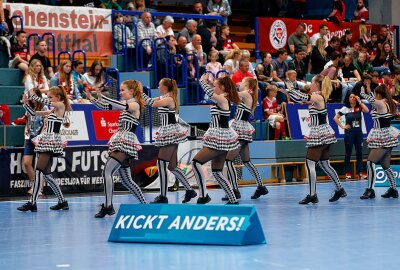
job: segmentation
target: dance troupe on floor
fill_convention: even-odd
[[[112,136],[108,144],[108,158],[103,170],[105,201],[95,218],[101,218],[115,213],[112,201],[113,193],[113,175],[119,173],[123,185],[142,205],[147,203],[139,186],[133,181],[129,164],[130,158],[137,159],[141,146],[135,134],[141,112],[145,106],[157,107],[161,120],[161,125],[156,135],[155,143],[159,148],[157,163],[160,181],[160,195],[156,197],[153,203],[168,203],[167,193],[168,169],[185,188],[185,194],[182,203],[186,203],[198,196],[196,204],[206,204],[212,200],[206,190],[206,180],[201,167],[210,160],[212,175],[225,192],[227,204],[238,204],[238,200],[241,196],[237,182],[237,174],[233,161],[239,154],[245,167],[250,171],[257,183],[257,187],[250,199],[257,199],[261,196],[268,194],[268,190],[263,183],[258,171],[250,159],[249,147],[254,129],[249,120],[257,105],[258,99],[258,88],[257,79],[245,78],[238,91],[232,80],[228,77],[213,78],[206,72],[199,81],[205,93],[215,103],[210,107],[211,119],[210,125],[203,137],[203,147],[194,157],[191,164],[199,188],[198,193],[190,186],[184,172],[178,167],[177,154],[179,144],[187,141],[187,129],[177,122],[176,117],[178,110],[177,86],[175,80],[168,78],[161,79],[159,83],[160,97],[151,98],[145,94],[141,82],[134,80],[125,80],[120,87],[121,102],[101,94],[101,89],[94,98],[90,91],[86,91],[87,98],[100,110],[120,110],[117,132]],[[18,208],[19,211],[37,211],[37,203],[40,188],[44,179],[58,198],[58,203],[49,209],[54,210],[68,210],[69,206],[63,195],[59,186],[51,174],[52,158],[63,154],[66,143],[60,134],[61,125],[66,124],[71,107],[66,94],[62,88],[51,87],[47,98],[42,98],[32,90],[26,95],[24,107],[29,116],[44,117],[42,132],[32,140],[37,156],[33,192],[29,201]],[[328,77],[318,75],[313,78],[309,92],[305,93],[295,89],[286,91],[293,102],[307,103],[311,120],[309,133],[305,137],[307,144],[306,165],[309,181],[309,193],[299,204],[318,203],[316,188],[316,164],[326,173],[335,185],[335,191],[329,201],[334,202],[347,196],[334,169],[329,162],[330,146],[336,142],[335,133],[327,121],[327,113],[326,102],[332,91],[332,84]],[[374,185],[375,179],[375,165],[379,164],[383,167],[391,186],[381,197],[386,198],[398,198],[394,174],[390,166],[392,148],[397,146],[399,131],[390,125],[396,111],[396,105],[392,99],[388,88],[384,85],[380,85],[373,91],[361,92],[361,98],[367,100],[372,106],[371,114],[374,124],[368,135],[367,142],[370,149],[367,165],[368,186],[360,199],[375,199]],[[30,105],[39,103],[49,106],[50,110],[35,111]],[[364,112],[366,106],[361,104],[360,97],[353,95],[353,99]],[[230,122],[232,103],[237,106],[235,118]],[[361,121],[361,113],[353,115],[354,120]],[[227,179],[222,173],[225,164],[227,168]]]

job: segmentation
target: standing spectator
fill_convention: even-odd
[[[152,52],[152,42],[148,40],[143,40],[145,41],[141,42],[143,39],[148,38],[152,40],[157,37],[156,30],[154,25],[152,22],[152,18],[150,13],[148,12],[144,12],[141,16],[141,21],[137,24],[138,34],[138,44],[142,44],[140,45],[145,49],[144,60],[145,65],[149,63],[150,63]]]
[[[29,66],[29,69],[26,76],[25,75],[24,82],[25,88],[24,93],[29,93],[32,89],[32,91],[39,90],[42,94],[47,94],[49,88],[46,77],[45,77],[42,63],[38,59],[34,59]]]
[[[158,37],[165,37],[170,35],[174,35],[174,33],[172,29],[172,24],[173,26],[174,21],[173,17],[169,16],[166,16],[163,21],[161,25],[159,25],[156,29],[156,33]]]
[[[46,56],[46,52],[48,48],[45,40],[38,40],[36,43],[37,52],[30,58],[29,63],[30,64],[32,60],[36,59],[40,60],[43,66],[46,77],[49,79],[54,76],[54,73],[50,59]]]
[[[232,80],[235,84],[236,86],[240,86],[244,78],[253,78],[253,73],[252,75],[249,71],[249,66],[250,64],[248,60],[240,60],[239,64],[239,68],[232,76]]]
[[[365,23],[369,18],[369,12],[367,8],[365,7],[364,0],[358,0],[356,8],[354,12],[354,17],[352,20],[352,22],[359,23]]]
[[[11,46],[11,53],[13,58],[9,63],[9,67],[12,68],[17,67],[24,72],[27,72],[29,67],[28,68],[30,57],[26,43],[26,32],[25,32],[21,30],[16,33],[16,36],[17,44]]]
[[[344,105],[336,115],[335,114],[334,120],[337,125],[344,130],[345,158],[345,175],[346,179],[351,179],[352,175],[351,176],[350,159],[351,159],[353,144],[356,152],[356,172],[360,177],[360,179],[365,179],[366,175],[363,171],[363,166],[362,147],[363,143],[362,120],[362,113],[368,113],[369,111],[366,105],[361,102],[360,97],[350,92],[346,97],[344,101]],[[345,122],[344,126],[340,121],[339,118],[343,116],[345,117]]]
[[[316,41],[320,38],[324,39],[325,43],[324,42],[325,47],[327,47],[329,42],[328,33],[329,29],[327,25],[325,24],[320,24],[319,28],[319,32],[314,34],[311,38],[310,37],[313,46],[317,45],[316,44]]]
[[[289,36],[288,43],[290,51],[290,53],[294,55],[296,49],[301,49],[307,53],[308,56],[310,54],[312,50],[312,46],[311,41],[308,35],[306,33],[305,35],[306,25],[303,23],[299,23],[296,28],[296,32]]]
[[[325,48],[325,40],[321,38],[317,40],[316,45],[313,49],[311,57],[311,73],[313,74],[317,74],[321,73],[324,68],[325,64],[329,61],[329,56]],[[327,47],[328,48],[331,46]]]
[[[226,57],[226,61],[225,61],[223,66],[225,70],[232,74],[238,70],[239,68],[239,62],[241,58],[241,51],[237,49],[233,49]]]
[[[343,0],[333,0],[333,5],[331,13],[330,13],[326,19],[324,19],[324,20],[332,22],[336,24],[340,24],[344,20],[346,12],[346,8],[345,4]]]
[[[191,42],[192,40],[193,35],[196,34],[197,28],[197,22],[194,20],[188,20],[186,23],[185,27],[178,33],[178,40],[180,36],[182,36],[186,37],[187,42]]]
[[[192,9],[192,13],[195,14],[199,15],[203,15],[203,5],[202,1],[195,1],[193,4]],[[198,24],[198,26],[204,25],[203,24],[203,19],[199,19],[193,18]]]
[[[294,59],[289,62],[288,67],[289,70],[293,70],[296,71],[297,77],[297,81],[301,81],[302,82],[302,86],[304,86],[305,77],[307,73],[307,67],[303,60],[306,56],[306,52],[301,49],[296,49],[295,51],[295,55]],[[299,87],[302,88],[304,87]]]
[[[62,87],[66,94],[69,99],[74,100],[80,100],[82,97],[77,87],[78,86],[74,84],[72,73],[72,64],[70,60],[62,60],[58,68],[58,72],[51,78],[50,83],[50,87],[56,86],[61,87]]]
[[[327,53],[327,57],[330,58],[331,54],[335,51],[339,52],[340,43],[340,39],[338,37],[334,36],[335,37],[332,37],[330,41],[329,46],[325,48],[325,50]]]
[[[223,17],[224,17],[223,25],[227,25],[228,23],[228,18],[231,14],[232,13],[231,10],[228,0],[209,0],[207,7],[208,12],[209,10],[209,15],[219,15]]]

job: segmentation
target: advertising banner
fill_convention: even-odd
[[[100,9],[89,7],[76,7],[58,6],[56,7],[44,5],[24,4],[15,4],[7,3],[4,7],[10,10],[11,17],[18,15],[23,17],[24,30],[28,35],[34,33],[41,35],[50,32],[54,34],[56,44],[49,44],[49,49],[56,48],[56,56],[61,51],[66,50],[71,52],[75,50],[85,50],[87,56],[107,56],[112,54],[112,29],[111,10],[107,9]],[[33,49],[30,53],[33,54]]]
[[[290,130],[290,134],[292,139],[304,139],[304,135],[308,132],[310,124],[310,120],[308,108],[308,105],[294,104],[286,104],[286,109],[288,122],[288,126]],[[343,106],[342,104],[337,104],[333,103],[331,104],[327,104],[328,118],[328,122],[331,126],[335,132],[337,138],[344,138],[344,131],[336,125],[333,119],[336,114]],[[367,136],[367,132],[372,128],[373,124],[371,116],[369,113],[363,113],[362,127],[364,138]],[[342,121],[344,119],[339,119]]]
[[[377,165],[375,169],[376,174],[376,178],[375,187],[389,187],[390,185],[386,174],[382,167]],[[393,170],[395,178],[396,184],[396,186],[400,186],[400,165],[392,165],[389,167]]]

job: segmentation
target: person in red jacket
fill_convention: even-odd
[[[324,18],[324,20],[332,22],[336,24],[340,24],[344,20],[346,12],[346,8],[345,4],[343,0],[334,0],[333,3],[333,7],[331,12],[325,20]]]

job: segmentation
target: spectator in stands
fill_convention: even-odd
[[[137,11],[148,12],[150,11],[146,8],[145,1],[143,0],[133,0],[126,4],[126,9],[128,10]]]
[[[4,13],[3,0],[0,0],[0,24],[2,24],[4,28],[6,28],[7,30],[8,25],[6,23],[6,18]]]
[[[11,49],[11,43],[10,41],[13,37],[14,31],[14,27],[11,19],[9,10],[5,9],[4,10],[4,16],[3,14],[4,20],[0,21],[0,39],[1,45],[5,46],[5,50],[7,53],[7,59],[11,59],[12,58]],[[6,21],[3,23],[2,21]]]
[[[350,50],[350,54],[352,58],[353,59],[357,59],[362,47],[359,41],[355,41],[357,42],[354,42],[353,46]]]
[[[329,29],[327,25],[325,24],[320,24],[319,28],[319,32],[314,34],[310,39],[313,46],[316,46],[316,41],[320,38],[321,38],[325,41],[324,43],[325,47],[327,47],[329,43],[329,39],[327,34],[328,34]]]
[[[203,5],[202,1],[195,1],[193,4],[192,9],[192,13],[194,14],[203,15]],[[203,19],[198,19],[194,18],[193,20],[195,20],[198,24],[198,26],[203,25]]]
[[[191,78],[195,78],[196,76],[196,64],[197,64],[199,68],[203,66],[204,64],[204,57],[202,45],[201,46],[202,41],[201,36],[197,34],[195,34],[194,36],[193,34],[192,42],[188,43],[185,48],[186,48],[186,53],[189,54],[193,54],[197,56],[198,63],[197,61],[197,63],[194,62],[196,58],[194,57],[188,57],[188,62],[189,74]]]
[[[104,74],[104,70],[102,62],[98,60],[94,60],[88,72],[86,72],[83,76],[84,80],[91,89],[92,87],[92,92],[96,91],[104,85],[105,81]]]
[[[58,67],[58,72],[56,72],[54,76],[51,78],[50,83],[50,87],[57,86],[62,87],[67,95],[68,98],[75,101],[82,99],[82,97],[78,89],[77,85],[74,84],[74,82],[72,74],[72,64],[70,60],[63,60]]]
[[[340,39],[338,37],[334,36],[335,37],[332,37],[330,41],[329,46],[325,48],[325,50],[327,53],[328,60],[330,58],[331,54],[335,51],[339,52],[340,43]]]
[[[380,49],[378,45],[378,36],[375,32],[371,32],[371,39],[366,45],[369,58],[368,61],[369,62],[374,66],[374,60],[375,60],[377,55],[380,53]]]
[[[321,73],[324,68],[325,65],[329,60],[327,51],[325,49],[325,40],[321,38],[316,41],[316,45],[313,49],[311,56],[311,70],[310,70],[312,74],[317,74]]]
[[[354,14],[354,19],[353,17],[352,22],[359,23],[365,23],[369,18],[369,12],[367,8],[365,7],[364,0],[358,0],[356,8],[353,14]]]
[[[78,89],[81,96],[85,95],[84,94],[84,82],[86,85],[83,75],[84,65],[82,61],[78,60],[73,60],[72,63],[72,73],[73,81],[76,86]]]
[[[116,49],[118,52],[122,51],[122,47],[124,42],[122,39],[123,39],[123,31],[125,31],[126,45],[127,49],[132,51],[135,47],[135,37],[132,32],[130,28],[125,26],[125,22],[124,18],[126,18],[120,13],[115,13],[114,18],[115,25],[114,26],[114,37]]]
[[[173,26],[174,21],[173,17],[169,16],[166,16],[163,21],[161,25],[159,25],[156,29],[156,33],[158,37],[165,37],[170,35],[174,35],[174,33],[172,29],[172,24]]]
[[[286,49],[282,48],[281,48],[277,50],[278,57],[272,62],[273,68],[272,76],[274,84],[279,88],[284,89],[285,87],[284,81],[286,77],[286,73],[288,70],[288,65],[286,61],[288,54]]]
[[[375,66],[373,68],[374,71],[377,71],[381,73],[387,70],[389,70],[393,72],[396,68],[400,68],[398,66],[400,62],[397,58],[398,57],[394,54],[390,43],[386,42],[385,42],[382,47],[382,51],[379,51],[379,52],[375,59],[376,59],[373,63]]]
[[[393,97],[394,92],[393,91],[393,84],[392,75],[390,71],[391,70],[384,70],[386,71],[382,72],[382,77],[379,81],[381,86],[382,84],[386,85]]]
[[[351,91],[351,93],[355,94],[357,96],[362,96],[359,94],[363,93],[365,93],[369,94],[375,88],[372,88],[371,83],[372,83],[372,79],[371,75],[367,74],[364,74],[361,76],[362,80],[358,82],[357,82]],[[363,103],[367,103],[369,102],[365,99],[363,98],[361,99]]]
[[[209,52],[208,61],[209,59],[209,61],[206,66],[206,70],[211,71],[212,71],[215,76],[221,69],[222,71],[222,66],[220,62],[217,61],[219,57],[219,52],[215,50],[213,50]]]
[[[294,55],[296,49],[300,49],[304,51],[308,55],[310,54],[312,50],[312,46],[311,41],[309,37],[305,32],[307,26],[303,23],[299,23],[296,28],[296,32],[289,36],[288,42],[289,48],[291,54]],[[306,61],[307,63],[308,65],[308,61]]]
[[[221,27],[221,33],[217,43],[217,49],[220,51],[221,55],[225,57],[229,52],[235,49],[239,49],[239,48],[234,41],[230,36],[230,29],[228,25],[225,25]]]
[[[350,55],[346,55],[343,59],[343,65],[339,70],[338,77],[340,78],[342,90],[342,104],[347,94],[347,93],[351,91],[357,82],[361,80],[361,76],[358,72],[353,63],[353,59]]]
[[[187,42],[191,42],[192,40],[193,35],[196,34],[197,28],[197,22],[194,20],[188,20],[186,23],[185,27],[178,33],[178,40],[180,36],[182,36],[186,37]]]
[[[204,53],[208,54],[211,50],[216,50],[217,39],[213,33],[217,32],[216,31],[217,23],[214,21],[206,20],[203,26],[198,28],[197,31],[197,35],[198,33],[201,37],[202,41],[202,45]]]
[[[28,71],[28,68],[30,57],[26,43],[26,32],[25,32],[21,30],[16,33],[16,37],[17,43],[13,45],[12,44],[11,50],[12,58],[13,58],[9,63],[9,67],[12,68],[17,67],[24,72]]]
[[[380,74],[378,72],[374,71],[369,74],[371,77],[371,89],[375,89],[376,87],[380,85]]]
[[[383,45],[386,41],[386,43],[392,43],[392,36],[389,29],[387,25],[382,25],[380,28],[380,33],[378,37],[378,46],[381,51],[383,49]]]
[[[336,115],[335,114],[334,120],[338,127],[344,130],[345,158],[344,162],[345,170],[345,175],[346,179],[351,179],[352,177],[350,165],[350,161],[352,153],[353,146],[355,147],[356,155],[356,172],[360,177],[360,179],[366,179],[366,175],[363,171],[363,163],[362,148],[363,142],[362,119],[362,113],[368,113],[369,111],[366,105],[362,103],[359,96],[357,96],[353,93],[348,93],[344,101],[344,105]],[[345,117],[345,121],[344,126],[339,119],[339,118],[343,116]]]
[[[237,49],[233,49],[226,57],[226,60],[223,65],[223,68],[231,74],[235,73],[239,68],[239,62],[242,56],[241,53],[241,51]]]
[[[169,66],[171,62],[172,57],[176,54],[176,40],[174,36],[175,35],[169,35],[165,37],[167,44],[165,45],[162,43],[157,44],[156,57],[157,64],[156,67],[158,72],[158,76],[163,78],[166,74],[166,69],[170,67]],[[180,64],[180,63],[177,58],[174,58],[175,62],[175,65]],[[166,52],[167,49],[167,54]]]
[[[340,50],[343,56],[346,54],[350,54],[351,53],[351,49],[353,45],[352,38],[353,35],[350,29],[348,29],[345,31],[345,35],[342,36],[340,40]]]
[[[333,90],[331,91],[331,95],[329,99],[329,102],[339,102],[342,98],[340,81],[338,80],[339,64],[340,58],[340,54],[336,52],[333,52],[331,56],[331,60],[324,66],[324,70],[320,73],[320,75],[329,77],[333,84]]]
[[[122,10],[122,7],[118,4],[118,0],[100,0],[101,4],[100,2],[100,7],[102,8],[109,9]]]
[[[261,51],[260,54],[262,61],[262,63],[258,64],[256,67],[256,73],[258,81],[267,82],[269,82],[268,83],[272,81],[272,73],[273,69],[272,62],[272,57],[270,53],[267,53],[263,51]]]
[[[290,69],[286,72],[286,77],[284,81],[286,87],[284,87],[288,90],[293,89],[303,89],[303,88],[305,84],[301,82],[296,80],[297,74],[298,73],[294,70]]]
[[[253,73],[252,75],[249,71],[249,68],[250,64],[248,60],[243,60],[242,58],[239,63],[239,70],[232,74],[232,80],[235,84],[236,86],[240,86],[244,78],[254,78]]]
[[[33,183],[35,179],[35,174],[33,164],[35,154],[36,155],[34,151],[35,147],[33,143],[32,139],[39,135],[44,123],[44,117],[39,115],[32,116],[26,113],[27,124],[26,122],[24,133],[24,141],[23,164],[25,168],[26,174],[28,175],[28,179]],[[47,111],[49,110],[48,106],[38,102],[29,100],[28,103],[35,111]],[[42,98],[42,93],[39,88],[32,88],[27,91],[25,89],[25,93],[22,98],[27,99],[27,97],[31,91],[37,95],[38,97]],[[43,196],[43,191],[44,183],[43,181],[39,191],[39,196]],[[31,196],[33,192],[33,186],[26,193]],[[39,65],[41,66],[40,60],[35,60]],[[42,71],[43,80],[47,81]]]
[[[366,73],[370,73],[371,72],[373,68],[372,67],[366,60],[367,56],[366,57],[366,53],[362,52],[358,54],[360,55],[359,56],[357,60],[357,61],[354,62],[354,66],[355,66],[359,74],[362,75]]]
[[[297,76],[296,80],[302,83],[299,83],[300,88],[303,88],[305,80],[305,77],[307,73],[307,67],[303,60],[306,56],[306,52],[301,49],[297,49],[296,48],[294,56],[296,56],[290,61],[288,65],[288,69],[296,71]]]
[[[150,62],[152,53],[152,42],[148,40],[143,40],[145,41],[141,42],[143,39],[147,38],[151,40],[155,39],[157,36],[155,27],[153,23],[152,22],[152,18],[150,13],[148,12],[144,12],[141,16],[141,21],[137,23],[138,35],[138,44],[142,44],[140,45],[145,49],[144,58],[144,64],[148,63],[150,66]]]
[[[179,36],[177,42],[176,50],[176,54],[182,54],[180,55],[186,56],[187,52],[186,54],[186,46],[188,42],[185,36],[181,35],[183,36]]]
[[[268,121],[269,125],[274,129],[274,140],[279,140],[281,136],[283,140],[290,139],[286,135],[286,129],[284,121],[285,117],[282,113],[282,106],[278,105],[276,97],[278,92],[278,88],[274,85],[268,85],[267,90],[267,97],[263,98],[262,105],[264,115],[264,119]]]
[[[36,59],[40,60],[43,66],[46,77],[47,78],[49,79],[54,76],[54,73],[50,59],[46,56],[47,46],[47,44],[45,40],[39,40],[36,42],[36,46],[37,52],[30,58],[29,63],[29,64],[35,59]]]
[[[331,13],[330,13],[326,19],[324,19],[324,20],[332,22],[336,24],[340,24],[344,20],[346,12],[346,6],[343,0],[333,0],[333,5]]]
[[[241,60],[246,60],[250,63],[249,68],[249,72],[252,74],[254,78],[256,78],[256,74],[253,66],[250,60],[251,55],[249,51],[247,50],[243,50],[241,51],[242,55]]]
[[[223,17],[224,17],[223,25],[227,25],[228,23],[228,18],[231,14],[231,8],[229,3],[228,0],[209,0],[207,7],[207,9],[209,13],[209,15],[219,15]]]
[[[400,101],[400,69],[396,69],[398,70],[395,70],[394,75],[395,77],[393,81],[393,90],[392,95],[394,99],[398,102]]]
[[[44,69],[42,64],[40,60],[36,59],[33,59],[29,65],[29,69],[25,77],[23,83],[24,81],[25,88],[24,92],[27,93],[32,90],[34,91],[37,89],[42,93],[46,95],[49,89],[48,83],[46,78],[44,74]]]

